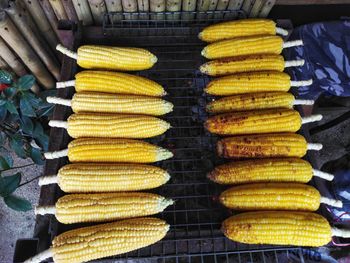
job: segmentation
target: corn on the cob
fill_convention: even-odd
[[[289,33],[283,29],[277,27],[274,21],[266,19],[243,19],[243,20],[224,22],[212,25],[204,28],[199,34],[199,38],[204,41],[209,42],[213,42],[221,40],[234,38],[241,37],[253,36],[264,35],[272,35],[279,34],[286,35]]]
[[[124,73],[107,71],[82,71],[75,75],[75,80],[68,81],[64,82],[57,82],[56,88],[64,88],[72,86],[76,86],[75,87],[76,92],[93,92],[112,93],[123,94],[142,95],[156,97],[164,96],[166,93],[161,85],[153,81],[143,77]]]
[[[205,89],[206,93],[213,95],[223,96],[257,92],[264,92],[275,91],[286,92],[292,87],[306,86],[312,84],[312,80],[300,81],[291,81],[289,75],[283,72],[272,71],[270,72],[256,72],[242,73],[223,77],[214,79],[209,83]]]
[[[244,37],[221,41],[210,44],[203,49],[201,53],[205,58],[209,59],[213,59],[229,57],[243,56],[248,55],[269,54],[273,54],[277,55],[282,53],[282,49],[290,47],[303,45],[303,42],[301,40],[297,40],[284,43],[282,38],[278,36],[254,36],[252,37]]]
[[[94,138],[80,138],[74,140],[68,144],[68,149],[52,152],[48,152],[44,154],[47,159],[53,159],[68,156],[70,162],[119,162],[142,163],[151,163],[171,158],[173,155],[170,151],[143,141],[127,139]]]
[[[217,147],[218,156],[226,158],[257,158],[280,157],[303,157],[306,153],[307,150],[318,150],[322,149],[322,144],[315,144],[307,143],[304,137],[298,134],[288,133],[279,133],[275,134],[246,135],[225,138],[218,141]]]
[[[238,210],[283,210],[306,211],[316,211],[322,202],[332,206],[338,207],[342,207],[342,202],[322,197],[318,191],[313,187],[302,183],[253,183],[255,184],[250,184],[235,186],[221,193],[220,198],[220,202],[225,206],[231,209]]]
[[[282,72],[286,67],[291,67],[302,66],[306,61],[302,60],[284,61],[284,58],[280,55],[251,55],[253,56],[240,57],[228,58],[224,58],[210,61],[200,66],[200,71],[205,74],[212,76],[219,76],[245,72],[266,71],[278,71]]]
[[[59,127],[67,129],[68,133],[72,138],[91,137],[120,138],[148,138],[160,135],[167,131],[170,127],[170,124],[158,118],[150,116],[138,115],[116,114],[107,114],[85,113],[71,114],[67,121],[61,121],[51,120],[48,124],[52,127]]]
[[[297,111],[288,109],[268,109],[266,110],[260,110],[241,112],[226,113],[210,117],[205,123],[206,129],[212,133],[223,135],[231,135],[250,134],[261,133],[284,132],[295,132],[299,130],[302,124],[310,122],[317,121],[322,119],[322,115],[313,115],[302,119]]]
[[[169,102],[159,98],[145,96],[116,94],[85,92],[79,92],[74,94],[72,100],[64,99],[56,97],[47,97],[47,101],[50,103],[63,105],[71,107],[74,113],[87,112],[116,113],[139,114],[158,116],[166,114],[173,110],[173,104]]]
[[[239,214],[226,219],[223,223],[222,230],[226,237],[234,241],[243,243],[254,244],[290,245],[299,246],[310,246],[315,247],[325,245],[331,241],[332,234],[332,230],[326,219],[315,213],[305,212],[277,211],[264,211],[260,212],[248,212]]]
[[[63,192],[72,193],[110,192],[131,191],[145,190],[149,189],[156,188],[166,183],[170,178],[169,174],[164,170],[155,166],[140,164],[117,164],[89,163],[76,163],[65,165],[59,170],[57,175],[52,175],[41,177],[39,180],[39,185],[44,185],[57,183]]]
[[[284,92],[262,92],[260,93],[252,93],[242,94],[226,97],[221,98],[217,100],[211,102],[206,106],[206,110],[211,113],[224,113],[236,111],[244,111],[262,109],[285,108],[291,109],[295,105],[311,105],[315,102],[312,100],[296,100],[292,94]]]
[[[51,214],[55,214],[58,221],[65,224],[69,224],[85,222],[104,222],[122,219],[145,216],[156,214],[161,212],[169,206],[173,204],[173,200],[167,199],[162,196],[150,193],[132,192],[127,193],[113,193],[91,194],[76,194],[66,195],[58,199],[55,206],[40,206],[36,208],[35,213],[40,215]]]
[[[248,183],[269,182],[293,182],[306,183],[310,181],[313,175],[331,181],[334,177],[333,175],[312,169],[312,166],[307,161],[297,158],[275,158],[273,159],[262,159],[238,161],[232,162],[215,167],[213,171],[208,174],[208,178],[217,183],[222,184],[233,184],[231,185]]]
[[[51,248],[25,261],[25,263],[37,263],[52,256],[55,263],[79,263],[110,256],[118,255],[148,246],[161,240],[167,233],[169,229],[169,225],[163,220],[157,218],[148,217],[144,218],[137,218],[93,226],[86,227],[68,231],[55,237],[52,242]]]
[[[108,69],[126,71],[130,71],[143,70],[151,68],[157,61],[157,57],[146,49],[139,48],[121,47],[104,46],[90,45],[84,45],[79,47],[76,53],[69,50],[62,45],[58,45],[56,49],[67,56],[77,60],[77,64],[81,67],[87,69]]]

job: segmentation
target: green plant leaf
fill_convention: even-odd
[[[4,133],[2,132],[0,132],[0,145],[4,145],[5,143],[6,138]]]
[[[19,88],[19,89],[24,90],[28,90],[34,85],[35,81],[35,77],[32,75],[25,75],[21,77],[20,77],[17,83],[17,84]]]
[[[22,158],[27,158],[26,153],[24,149],[24,145],[22,139],[23,138],[19,135],[17,134],[11,138],[10,141],[10,146],[12,150],[14,150],[17,155]]]
[[[12,81],[12,77],[11,73],[8,72],[4,70],[0,70],[0,83],[10,84]]]
[[[5,170],[10,168],[10,164],[8,162],[4,157],[0,156],[0,170]]]
[[[10,155],[6,155],[2,157],[7,161],[7,162],[10,167],[14,166],[13,165],[13,160],[11,156]]]
[[[47,134],[45,134],[42,126],[38,121],[36,124],[35,122],[35,127],[33,132],[33,136],[36,142],[40,147],[46,151],[47,151],[48,147],[49,138]]]
[[[21,98],[20,103],[20,108],[22,115],[24,115],[30,117],[36,117],[35,111],[34,111],[30,102],[30,101],[24,98]]]
[[[34,127],[32,120],[29,117],[23,116],[22,117],[20,120],[21,126],[22,131],[25,133],[29,135],[32,135]]]
[[[18,112],[15,106],[12,102],[8,101],[7,101],[5,106],[8,111],[13,114],[17,114],[18,116]]]
[[[5,99],[1,99],[0,97],[0,106],[1,106],[5,105],[7,101]]]
[[[37,164],[42,165],[45,163],[42,153],[41,153],[40,149],[32,147],[31,146],[30,152],[30,156],[33,161]]]
[[[4,198],[4,200],[8,207],[9,207],[17,211],[28,211],[32,209],[32,206],[30,202],[22,198],[18,197],[14,195],[9,195]]]
[[[33,93],[30,91],[23,91],[21,97],[21,98],[26,100],[29,101],[29,102],[33,109],[34,108],[36,109],[40,107],[40,106],[43,102],[42,100]]]
[[[0,177],[0,195],[3,197],[5,197],[9,195],[15,191],[18,187],[20,183],[21,179],[21,173],[17,173],[15,174],[10,176]]]
[[[9,87],[4,90],[3,91],[3,92],[7,98],[11,98],[16,95],[17,89],[14,87]]]
[[[6,119],[7,113],[7,108],[5,104],[5,107],[0,107],[0,121],[4,121]]]

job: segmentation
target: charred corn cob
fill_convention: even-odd
[[[291,67],[302,66],[306,61],[302,60],[284,61],[284,58],[280,55],[253,55],[244,57],[224,58],[210,61],[200,66],[200,71],[205,74],[212,76],[219,76],[245,72],[266,71],[277,71],[281,72],[287,67]]]
[[[143,70],[151,68],[157,61],[157,57],[146,49],[139,48],[121,47],[104,46],[90,45],[84,45],[79,47],[76,53],[69,50],[62,45],[58,45],[56,49],[67,56],[77,60],[77,64],[81,67],[87,69],[107,69],[125,71],[130,71]]]
[[[288,133],[278,133],[276,134],[271,134],[249,135],[230,137],[219,140],[217,144],[217,152],[220,157],[229,158],[257,158],[280,157],[303,157],[306,153],[307,150],[318,150],[322,149],[322,144],[315,144],[307,143],[304,137],[298,134]]]
[[[72,86],[76,86],[75,87],[76,92],[98,92],[111,93],[124,94],[143,95],[157,97],[164,96],[166,93],[161,85],[153,81],[143,77],[124,73],[107,71],[82,71],[75,75],[75,80],[68,81],[64,82],[57,82],[56,88],[64,88]]]
[[[295,105],[311,105],[315,102],[312,100],[296,100],[292,94],[284,92],[262,92],[260,93],[252,93],[242,94],[226,97],[221,98],[217,100],[211,102],[206,106],[206,110],[211,113],[224,113],[236,111],[242,111],[262,109],[285,108],[291,109]]]
[[[302,124],[310,122],[317,121],[322,119],[322,115],[313,115],[302,119],[297,111],[288,109],[268,109],[266,110],[260,110],[241,112],[226,113],[210,117],[205,123],[206,129],[212,133],[223,135],[231,135],[250,134],[261,133],[284,132],[295,132],[299,130]]]
[[[232,162],[215,167],[213,171],[208,174],[208,178],[217,183],[222,184],[233,184],[231,185],[248,183],[267,182],[293,182],[306,183],[310,181],[313,175],[328,180],[333,180],[334,176],[330,174],[313,169],[309,162],[298,158],[275,158],[273,159],[262,159],[238,161]]]
[[[211,81],[207,86],[205,92],[212,95],[224,96],[231,95],[249,93],[260,92],[264,92],[277,91],[284,92],[288,91],[291,87],[306,86],[312,84],[312,80],[302,81],[291,81],[289,75],[282,72],[273,71],[269,72],[255,72],[243,73],[217,78]]]
[[[141,114],[157,116],[166,114],[173,110],[173,104],[167,101],[157,98],[145,96],[116,94],[85,92],[79,92],[74,94],[72,100],[64,99],[56,97],[47,97],[47,101],[50,103],[63,105],[72,107],[73,112],[77,113],[86,112],[117,113],[136,114]]]
[[[158,118],[150,116],[138,115],[114,114],[79,113],[79,114],[71,114],[67,121],[63,121],[51,120],[48,124],[52,127],[59,127],[67,129],[68,133],[72,138],[91,137],[120,138],[148,138],[160,135],[167,131],[170,127],[170,124]]]
[[[94,138],[80,138],[74,140],[68,144],[68,149],[54,152],[48,152],[44,154],[47,159],[53,159],[68,156],[70,162],[119,162],[142,163],[151,163],[171,158],[173,155],[170,151],[143,141],[127,139]]]
[[[25,263],[37,263],[52,256],[55,263],[79,263],[110,256],[118,255],[148,246],[161,240],[167,233],[169,229],[169,225],[164,221],[157,218],[148,217],[131,219],[81,228],[71,230],[57,236],[53,239],[51,248],[25,261]]]
[[[165,198],[156,194],[136,192],[131,192],[127,193],[113,193],[91,194],[76,194],[66,195],[58,199],[55,206],[44,206],[36,208],[35,213],[40,215],[51,214],[55,214],[58,221],[65,224],[69,224],[85,222],[104,222],[122,219],[145,216],[156,214],[163,211],[164,209],[173,204],[173,200]]]
[[[269,54],[273,54],[277,55],[282,53],[282,49],[295,46],[299,46],[304,43],[300,40],[290,41],[284,43],[282,38],[278,36],[268,36],[263,36],[243,37],[211,43],[202,50],[201,54],[208,59],[213,59],[229,57],[243,56],[248,55]]]
[[[305,184],[295,183],[256,183],[254,184],[250,184],[235,186],[221,193],[219,200],[225,206],[231,209],[238,210],[283,210],[306,211],[316,211],[322,202],[332,206],[342,207],[342,202],[322,197],[318,191],[313,187]]]
[[[231,217],[225,220],[222,225],[222,230],[226,237],[234,241],[249,244],[263,244],[282,245],[305,246],[309,246],[316,247],[328,244],[331,240],[332,236],[350,237],[350,231],[338,229],[330,226],[327,220],[321,216],[315,213],[306,212],[278,211],[262,211],[260,212],[248,212],[239,214]]]
[[[213,42],[228,39],[240,37],[254,36],[263,35],[273,35],[277,34],[286,35],[289,33],[285,30],[277,27],[274,21],[266,19],[243,19],[243,20],[224,22],[212,25],[204,28],[199,34],[199,38],[204,41],[209,42]]]
[[[110,192],[131,191],[143,190],[156,188],[166,183],[170,178],[169,174],[164,170],[159,167],[141,164],[117,164],[89,163],[77,163],[65,165],[59,170],[57,175],[46,176],[39,178],[39,186],[57,183],[63,192],[72,193]]]

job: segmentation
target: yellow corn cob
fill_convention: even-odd
[[[263,159],[239,161],[232,162],[215,167],[213,171],[209,173],[208,177],[215,182],[221,184],[239,184],[259,182],[295,182],[306,183],[310,181],[313,175],[313,171],[311,166],[307,161],[297,158],[277,158],[273,159]]]
[[[208,112],[213,113],[224,113],[236,111],[244,111],[262,109],[285,108],[292,109],[295,99],[293,95],[289,93],[281,92],[262,92],[260,93],[250,93],[237,95],[226,97],[219,99],[207,104],[206,108]]]
[[[235,186],[221,193],[220,198],[220,202],[225,206],[231,209],[238,210],[284,210],[307,211],[315,211],[319,208],[321,201],[321,194],[313,187],[305,184],[293,183],[257,183],[253,184],[250,184]]]
[[[128,252],[151,245],[161,240],[167,233],[169,229],[169,225],[163,220],[157,218],[148,217],[144,218],[135,218],[116,222],[81,228],[71,230],[57,236],[53,239],[51,248],[24,262],[34,262],[39,262],[45,258],[52,257],[55,263],[79,263],[110,256],[114,256]]]
[[[211,117],[205,122],[206,129],[212,133],[223,135],[230,135],[251,134],[260,133],[283,132],[295,132],[300,129],[302,123],[302,119],[297,111],[288,109],[269,109],[267,110],[261,110],[242,112],[225,113]]]
[[[213,42],[221,40],[234,38],[241,37],[253,36],[262,35],[276,35],[276,24],[272,20],[264,19],[243,19],[243,20],[224,22],[212,25],[204,28],[199,34],[199,38],[204,41],[209,42]]]
[[[245,72],[265,71],[278,71],[282,72],[285,67],[285,63],[283,57],[279,55],[253,55],[251,56],[244,57],[226,58],[213,60],[201,65],[200,70],[203,73],[212,76],[219,76]]]
[[[211,81],[206,87],[205,92],[212,95],[226,95],[224,96],[231,95],[247,93],[260,92],[277,91],[286,92],[290,89],[291,85],[291,81],[289,75],[283,72],[272,71],[270,72],[259,72],[243,73],[217,78]]]
[[[252,37],[244,37],[221,41],[210,44],[203,49],[201,54],[208,59],[215,59],[229,57],[243,56],[247,55],[268,54],[273,54],[277,55],[282,52],[283,44],[283,39],[278,36],[256,36]]]
[[[221,139],[217,144],[217,151],[219,156],[226,158],[256,158],[279,157],[303,157],[306,153],[308,146],[306,141],[303,136],[291,133],[280,133],[278,134],[272,134],[250,135],[238,136]]]
[[[91,137],[120,138],[148,138],[160,135],[167,131],[170,127],[170,124],[158,118],[150,116],[138,115],[116,114],[107,114],[85,113],[80,113],[78,114],[73,114],[69,117],[67,122],[55,121],[50,121],[50,126],[57,127],[63,127],[67,128],[68,133],[72,138]]]
[[[145,216],[156,214],[163,211],[164,209],[173,204],[173,200],[167,199],[162,196],[150,193],[132,192],[127,193],[112,193],[90,194],[76,194],[66,195],[58,199],[55,206],[37,207],[36,210],[36,214],[55,214],[58,221],[65,224],[69,224],[87,222],[104,222],[122,219]]]
[[[80,93],[75,93],[71,102],[72,110],[77,113],[82,112],[92,112],[115,113],[141,114],[158,116],[163,115],[172,111],[173,109],[173,104],[167,101],[157,98],[143,96],[100,93],[78,92]]]
[[[61,45],[59,45],[55,48],[64,54],[78,60],[77,63],[80,67],[87,69],[107,69],[124,71],[128,71],[143,70],[151,68],[157,61],[157,57],[146,49],[139,48],[121,47],[104,46],[96,45],[84,45],[79,47],[76,53],[70,51]]]
[[[53,159],[68,156],[70,162],[119,162],[142,163],[151,163],[171,158],[173,155],[170,151],[143,141],[127,139],[94,138],[80,138],[74,140],[68,144],[68,149],[55,152],[49,152],[44,154],[47,159]]]
[[[234,241],[243,243],[252,244],[290,245],[297,246],[307,246],[316,247],[326,245],[331,241],[332,234],[332,230],[326,219],[316,213],[304,212],[280,211],[263,211],[259,212],[248,212],[239,214],[226,219],[223,223],[222,230],[226,237]]]
[[[75,75],[75,88],[76,92],[88,91],[109,93],[128,94],[140,95],[153,96],[157,97],[165,95],[166,93],[161,85],[153,81],[143,77],[124,73],[104,71],[82,71]]]
[[[39,185],[45,185],[55,183],[57,183],[63,191],[69,193],[105,192],[135,191],[156,188],[166,183],[170,178],[169,174],[164,170],[159,167],[141,164],[114,164],[92,163],[77,163],[65,165],[59,170],[57,175],[41,177],[39,180]]]

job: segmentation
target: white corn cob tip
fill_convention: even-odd
[[[75,80],[68,80],[70,81],[58,82],[56,83],[56,87],[57,89],[71,87],[75,86]]]
[[[326,197],[321,197],[320,199],[320,203],[323,203],[334,207],[341,208],[343,207],[343,205],[342,201],[338,200],[331,199]]]
[[[52,97],[50,96],[46,98],[47,102],[53,104],[63,105],[66,106],[71,107],[72,103],[71,104],[71,100],[67,99],[60,98],[58,97]]]
[[[308,79],[310,80],[296,81],[291,81],[290,84],[291,87],[299,87],[312,85],[313,81],[312,79]]]
[[[173,153],[166,149],[160,147],[157,149],[156,156],[156,160],[159,161],[160,161],[172,158],[173,157]]]
[[[54,184],[58,183],[58,177],[55,175],[47,175],[49,176],[44,176],[39,178],[38,185],[41,186],[50,184]]]
[[[297,60],[285,61],[285,68],[291,67],[295,67],[302,66],[305,64],[305,60],[301,59],[302,60]]]
[[[344,229],[340,229],[333,227],[331,229],[332,232],[332,236],[334,236],[346,238],[350,238],[350,230]]]
[[[44,153],[44,157],[47,159],[55,159],[68,156],[68,149],[65,149],[60,151],[48,152]]]
[[[312,115],[307,117],[303,117],[302,120],[302,124],[304,124],[313,122],[322,120],[323,116],[319,114],[315,114],[317,115]]]
[[[295,99],[293,103],[293,105],[312,105],[314,104],[314,100],[303,100]]]
[[[288,35],[288,31],[282,28],[278,27],[276,27],[276,34],[282,35],[283,36],[287,36]]]
[[[63,54],[68,56],[68,57],[72,58],[76,60],[78,59],[78,57],[77,53],[70,50],[63,46],[64,45],[59,44],[56,46],[56,50],[57,50]]]
[[[303,45],[303,41],[301,40],[295,40],[293,41],[288,41],[283,43],[282,47],[283,49],[292,47],[297,46],[301,46]]]
[[[324,172],[314,169],[313,170],[313,175],[320,178],[330,181],[332,181],[334,179],[334,175]]]
[[[53,256],[53,252],[51,248],[49,249],[48,249],[30,258],[23,262],[24,263],[39,263]]]
[[[307,150],[314,150],[318,151],[322,149],[323,147],[323,145],[319,143],[307,143]]]
[[[68,129],[68,123],[67,121],[51,120],[50,120],[48,124],[49,124],[50,127],[54,127]]]
[[[56,214],[56,210],[55,206],[39,206],[35,207],[35,215],[41,215],[52,214]]]

